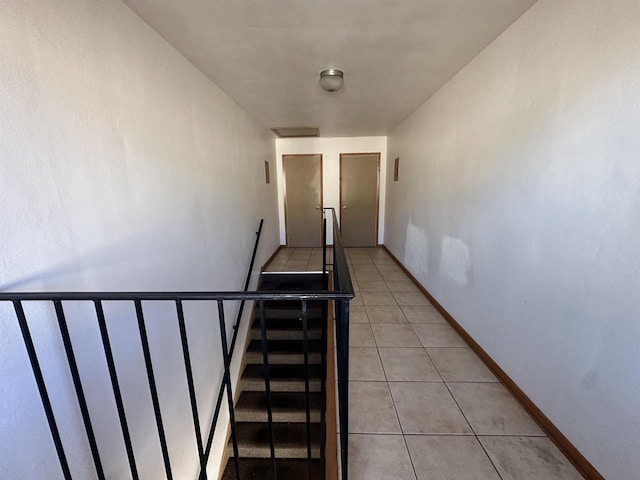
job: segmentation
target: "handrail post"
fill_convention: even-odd
[[[338,392],[339,414],[341,464],[342,474],[342,480],[348,480],[348,422],[349,414],[348,410],[349,396],[348,380],[349,376],[349,305],[348,301],[342,300],[337,300],[336,305],[337,368],[338,370]]]

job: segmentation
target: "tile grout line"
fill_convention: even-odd
[[[433,359],[430,355],[426,347],[420,338],[415,330],[414,325],[410,322],[408,322],[414,334],[420,341],[423,350],[433,365],[436,370],[449,394],[453,400],[463,417],[471,429],[474,437],[476,441],[481,447],[487,458],[490,462],[499,478],[502,480],[502,477],[496,466],[486,450],[484,446],[480,441],[476,432],[454,396],[445,380]],[[403,432],[403,438],[405,442],[414,471],[417,479],[418,477],[413,462],[405,436],[401,422],[400,427]],[[397,414],[397,410],[393,396],[391,395],[393,404]],[[385,284],[389,287],[381,273],[378,268],[378,270],[382,277]],[[392,294],[397,304],[397,298]],[[398,417],[398,421],[400,422],[399,416]],[[384,363],[383,368],[384,370]],[[377,270],[377,264],[376,267]],[[404,316],[404,310],[403,313]],[[386,371],[385,374],[386,377]]]
[[[385,375],[387,387],[391,398],[393,407],[395,412],[405,448],[411,464],[415,479],[418,480],[418,475],[409,448],[402,423],[397,409],[396,402],[392,393],[391,390],[385,368],[380,354],[378,345],[374,334],[374,341],[376,344],[376,349],[382,366],[383,372]],[[386,283],[383,277],[376,264],[373,262],[376,269],[380,273],[386,286]],[[399,306],[396,300],[396,304],[399,308]],[[368,320],[368,313],[367,318]]]
[[[484,446],[480,440],[476,431],[469,420],[459,404],[457,400],[453,394],[439,369],[433,359],[430,355],[426,347],[424,347],[425,352],[433,364],[441,378],[446,389],[461,413],[463,417],[471,429],[474,437],[494,469],[499,478],[503,480],[503,478],[494,462],[489,455]]]

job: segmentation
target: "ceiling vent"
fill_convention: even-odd
[[[271,128],[272,132],[276,134],[280,138],[312,137],[319,137],[319,127],[280,127],[276,128]]]

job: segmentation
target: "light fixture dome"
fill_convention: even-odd
[[[333,92],[339,90],[343,85],[343,80],[344,74],[342,70],[336,69],[327,69],[320,72],[320,78],[319,82],[321,87],[328,92]]]

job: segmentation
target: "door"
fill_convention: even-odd
[[[322,243],[322,154],[312,155],[283,155],[283,163],[285,191],[285,220],[287,236],[287,246],[292,247],[320,247]]]
[[[367,153],[365,154],[340,154],[340,164],[341,230],[344,245],[348,247],[371,247],[377,245],[378,203],[379,193],[379,169],[380,153]]]

